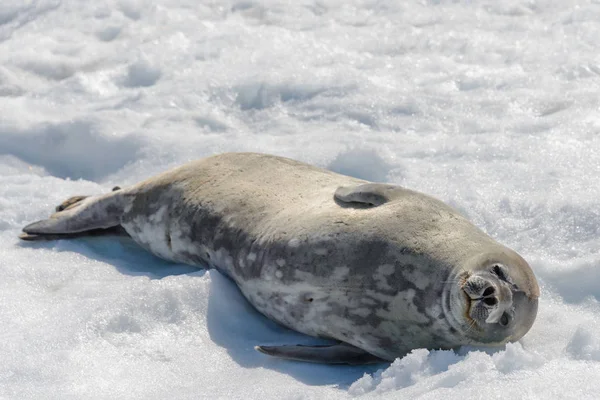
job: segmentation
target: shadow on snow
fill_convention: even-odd
[[[257,311],[244,297],[232,281],[215,270],[210,270],[209,275],[211,280],[206,321],[209,334],[214,343],[226,349],[233,360],[244,368],[267,368],[287,374],[308,385],[334,385],[346,391],[351,384],[364,375],[373,373],[389,364],[379,364],[360,366],[328,365],[304,363],[273,358],[262,354],[254,350],[254,346],[260,345],[309,344],[325,344],[329,341],[308,336],[288,329],[268,319]],[[198,268],[189,265],[170,263],[151,254],[127,237],[106,237],[106,236],[54,242],[34,242],[20,243],[22,247],[52,248],[58,251],[76,252],[90,258],[111,264],[121,273],[133,276],[147,276],[152,279],[161,279],[168,276],[194,273],[198,272]]]

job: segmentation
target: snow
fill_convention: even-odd
[[[0,4],[0,344],[0,399],[32,399],[343,398],[597,398],[600,391],[600,304],[600,190],[597,184],[600,168],[600,3],[596,0],[419,1],[253,0],[198,2],[190,0],[139,1],[135,0],[3,0]],[[263,318],[245,302],[233,284],[219,274],[164,262],[124,239],[99,238],[29,244],[15,238],[24,224],[46,217],[54,206],[72,195],[106,192],[114,186],[131,184],[176,165],[214,153],[245,150],[283,155],[363,178],[391,182],[434,195],[457,208],[490,235],[521,253],[531,264],[543,289],[537,322],[520,342],[495,350],[464,348],[456,352],[420,349],[391,364],[351,367],[312,365],[271,359],[252,349],[259,344],[315,343],[314,339],[287,330]]]

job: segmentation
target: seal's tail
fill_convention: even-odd
[[[64,239],[85,236],[94,236],[112,234],[126,234],[124,230],[119,224],[127,201],[126,197],[117,186],[111,193],[98,196],[74,196],[57,206],[56,212],[47,219],[35,222],[24,227],[23,233],[19,235],[19,239],[31,241]]]

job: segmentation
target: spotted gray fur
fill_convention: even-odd
[[[25,235],[67,234],[71,226],[106,229],[106,221],[120,224],[132,238],[152,252],[168,260],[215,268],[232,279],[252,305],[268,317],[295,330],[314,336],[336,339],[381,358],[391,360],[415,348],[451,348],[466,344],[499,344],[522,337],[533,323],[539,291],[535,278],[526,262],[511,250],[497,243],[448,206],[428,196],[392,185],[375,184],[337,174],[284,158],[257,154],[224,154],[191,163],[140,183],[102,196],[84,198],[79,206],[61,210],[49,219],[24,227]],[[493,308],[486,307],[479,293],[487,287],[495,288],[502,303],[511,319],[508,327],[484,322]],[[500,266],[509,279],[494,275]],[[512,293],[511,302],[501,297],[508,290]]]

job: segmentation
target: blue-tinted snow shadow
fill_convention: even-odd
[[[266,318],[251,306],[232,281],[215,271],[211,271],[211,286],[207,316],[207,327],[212,340],[219,345],[227,349],[230,356],[241,366],[247,368],[267,368],[287,374],[308,385],[335,385],[345,390],[354,382],[366,373],[372,373],[381,368],[386,367],[390,364],[381,364],[362,366],[327,365],[298,362],[273,358],[262,354],[253,349],[255,345],[263,345],[326,344],[330,342],[298,333],[288,329]]]
[[[226,349],[231,358],[243,368],[267,368],[287,374],[308,385],[334,385],[346,391],[350,385],[366,373],[371,374],[390,365],[386,363],[362,366],[326,365],[305,363],[278,359],[261,354],[253,348],[257,345],[324,344],[329,342],[292,331],[268,319],[257,311],[243,296],[235,284],[216,270],[209,271],[211,282],[207,315],[207,326],[211,339],[218,345]],[[42,242],[19,242],[21,247],[45,248],[57,251],[74,252],[114,266],[121,273],[134,276],[147,276],[153,279],[160,279],[168,276],[193,273],[197,276],[198,268],[182,264],[175,264],[156,257],[135,243],[132,239],[122,236],[104,236],[77,239]]]
[[[73,240],[66,240],[31,242],[19,242],[20,247],[48,248],[57,251],[74,252],[95,260],[101,261],[114,266],[121,273],[134,276],[147,276],[152,279],[159,279],[169,276],[198,272],[200,268],[187,265],[171,263],[153,255],[141,247],[128,237],[124,236],[104,236],[100,237],[81,238]]]
[[[332,162],[326,167],[331,171],[350,176],[375,182],[384,182],[388,181],[388,175],[393,166],[387,162],[373,149],[360,149],[356,148],[340,152]]]
[[[565,302],[573,304],[578,304],[591,298],[595,301],[600,301],[600,263],[591,261],[589,262],[581,262],[574,266],[570,266],[564,270],[558,269],[552,269],[538,265],[533,266],[534,271],[541,285],[545,286],[549,290],[559,294]]]
[[[14,156],[26,163],[42,167],[53,176],[65,178],[95,180],[106,176],[119,170],[130,162],[145,144],[145,139],[137,135],[115,136],[104,133],[105,129],[100,122],[93,120],[75,120],[64,122],[40,124],[27,129],[20,129],[0,126],[0,155],[9,155]]]

